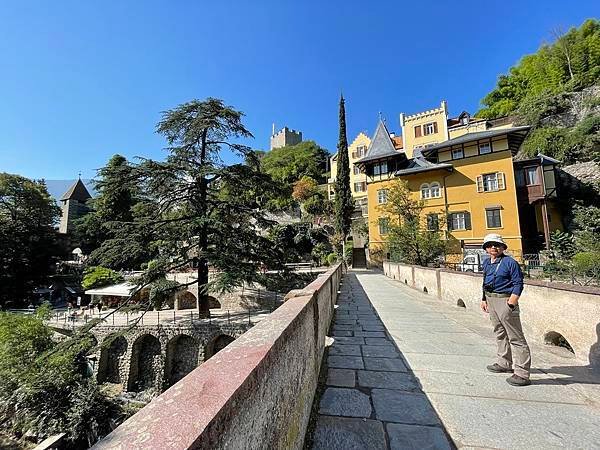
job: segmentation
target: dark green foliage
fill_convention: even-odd
[[[577,274],[595,279],[597,282],[600,281],[600,252],[595,251],[593,252],[585,252],[577,253],[573,258],[573,265],[575,270]]]
[[[576,247],[574,238],[572,234],[557,230],[550,234],[551,247],[554,252],[558,258],[563,259],[569,259],[574,255],[576,251]]]
[[[315,264],[320,266],[325,265],[328,254],[332,252],[332,246],[328,243],[322,242],[314,246],[311,255],[312,259]]]
[[[48,309],[42,308],[33,316],[0,313],[0,428],[17,435],[30,431],[43,438],[59,432],[67,433],[68,448],[87,448],[101,436],[110,431],[109,419],[119,414],[119,408],[100,393],[93,379],[86,377],[85,355],[93,346],[93,341],[85,335],[62,348],[52,340],[52,332],[42,321],[49,313]]]
[[[327,262],[330,266],[331,265],[335,264],[338,260],[338,255],[334,253],[330,253],[332,254],[327,255]]]
[[[337,170],[334,188],[335,196],[334,203],[335,229],[337,233],[345,239],[350,230],[352,213],[354,209],[354,203],[351,192],[350,183],[350,168],[348,152],[348,146],[346,130],[345,103],[343,96],[341,95],[339,107],[339,138],[337,148]],[[344,251],[341,247],[339,251]]]
[[[194,100],[163,113],[162,119],[157,126],[157,132],[166,138],[168,155],[165,161],[145,160],[134,169],[135,181],[145,194],[136,207],[142,211],[138,215],[135,210],[131,222],[112,222],[115,238],[108,250],[113,254],[122,251],[128,240],[142,239],[157,257],[144,273],[136,282],[142,287],[163,279],[168,271],[193,265],[198,268],[198,282],[200,289],[200,313],[208,313],[208,295],[210,291],[223,291],[257,279],[260,265],[274,266],[282,261],[281,251],[273,246],[263,234],[273,224],[264,218],[264,208],[273,190],[271,177],[260,170],[258,158],[251,149],[236,142],[240,139],[252,136],[242,123],[243,114],[217,99],[209,98],[204,101]],[[225,148],[244,158],[245,163],[228,166],[223,165],[221,154]],[[209,283],[209,267],[219,274]]]
[[[58,256],[63,256],[66,252],[61,245],[54,227],[60,214],[60,210],[50,196],[43,181],[34,181],[15,175],[0,172],[0,309],[9,302],[14,306],[21,306],[28,303],[27,298],[33,289],[45,282],[54,269],[54,264]]]
[[[273,246],[277,248],[283,249],[286,262],[310,261],[312,257],[312,253],[316,245],[322,244],[329,247],[328,237],[324,229],[320,228],[315,228],[309,223],[297,223],[285,225],[277,225],[272,228],[269,234],[269,238]]]
[[[97,197],[89,201],[93,211],[80,219],[77,229],[77,236],[85,253],[90,253],[89,264],[104,266],[115,270],[126,269],[139,269],[141,265],[156,256],[156,250],[151,244],[151,229],[131,225],[136,220],[142,220],[151,214],[154,206],[149,198],[145,198],[137,179],[136,168],[120,155],[114,155],[105,166],[98,171],[98,178],[95,182]],[[128,228],[128,236],[121,232],[124,227]]]
[[[293,183],[305,176],[313,179],[320,183],[325,182],[324,174],[328,157],[328,152],[313,141],[305,141],[296,145],[283,147],[274,149],[264,155],[261,159],[261,165],[263,170],[270,175],[276,181],[291,187]]]
[[[85,269],[82,284],[82,288],[86,290],[120,283],[124,281],[123,275],[113,270],[99,266],[91,266]]]

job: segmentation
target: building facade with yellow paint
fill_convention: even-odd
[[[396,178],[405,180],[414,198],[424,202],[423,222],[432,228],[439,226],[449,244],[448,261],[459,262],[467,254],[480,251],[484,235],[494,232],[501,234],[507,242],[511,254],[520,260],[524,254],[536,253],[549,242],[549,232],[562,228],[560,215],[552,200],[556,197],[555,167],[558,161],[543,156],[516,162],[514,158],[529,131],[529,127],[513,127],[509,120],[489,121],[472,118],[466,113],[448,120],[446,103],[442,102],[439,108],[412,115],[401,114],[400,119],[403,132],[404,149],[396,149],[384,123],[380,121],[366,156],[355,162],[366,174],[369,224],[369,243],[371,259],[387,257],[386,241],[389,223],[395,219],[386,216],[381,205],[387,202],[387,191]]]

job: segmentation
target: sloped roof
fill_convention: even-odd
[[[103,287],[94,289],[86,290],[85,294],[91,295],[108,296],[125,297],[129,297],[133,291],[138,287],[134,284],[127,282]]]
[[[516,152],[527,135],[530,129],[530,126],[521,126],[519,127],[503,128],[493,129],[485,131],[469,133],[463,135],[426,148],[422,150],[424,155],[428,156],[441,149],[448,148],[454,145],[490,138],[503,135],[507,135],[511,138],[511,142],[509,142],[510,149],[514,152]]]
[[[395,172],[396,176],[406,175],[410,174],[442,169],[451,171],[453,168],[452,164],[446,163],[433,163],[429,161],[422,157],[409,159],[406,167]]]
[[[82,181],[79,178],[63,195],[60,200],[76,200],[82,202],[86,201],[92,197]]]
[[[395,148],[388,130],[382,120],[379,120],[379,122],[366,154],[367,155],[354,163],[362,163],[383,158],[390,156],[397,156],[403,154]]]

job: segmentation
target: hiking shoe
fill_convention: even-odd
[[[527,386],[531,384],[531,380],[523,378],[515,374],[512,375],[512,376],[506,379],[506,380],[510,385],[515,386]]]
[[[487,370],[494,373],[512,373],[514,369],[509,368],[505,368],[496,363],[494,363],[494,364],[486,366]]]

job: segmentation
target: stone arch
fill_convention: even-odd
[[[165,373],[165,388],[172,386],[197,367],[199,348],[199,344],[197,340],[190,336],[185,334],[181,334],[174,337],[167,343],[166,350]]]
[[[463,308],[467,309],[466,308],[466,305],[462,299],[460,297],[457,301],[457,306]]]
[[[221,307],[221,303],[216,298],[212,296],[208,296],[209,309],[220,309]]]
[[[149,334],[144,334],[136,339],[132,346],[130,369],[128,383],[128,391],[139,392],[150,389],[157,388],[157,378],[162,373],[161,366],[161,347],[159,339],[153,335]]]
[[[103,382],[121,384],[123,379],[122,372],[122,363],[125,361],[127,352],[128,344],[126,339],[122,336],[108,336],[104,341],[100,354],[100,358],[98,368],[97,379],[98,383],[105,383]]]
[[[182,291],[177,294],[178,309],[182,310],[185,309],[196,309],[198,300],[196,296],[192,292],[188,291]]]
[[[559,333],[554,331],[550,331],[544,335],[544,343],[547,345],[552,345],[565,348],[574,354],[575,353],[571,345],[563,335]]]
[[[206,347],[205,354],[205,361],[209,359],[209,358],[213,356],[228,345],[236,339],[230,335],[224,334],[219,334],[209,341]]]

